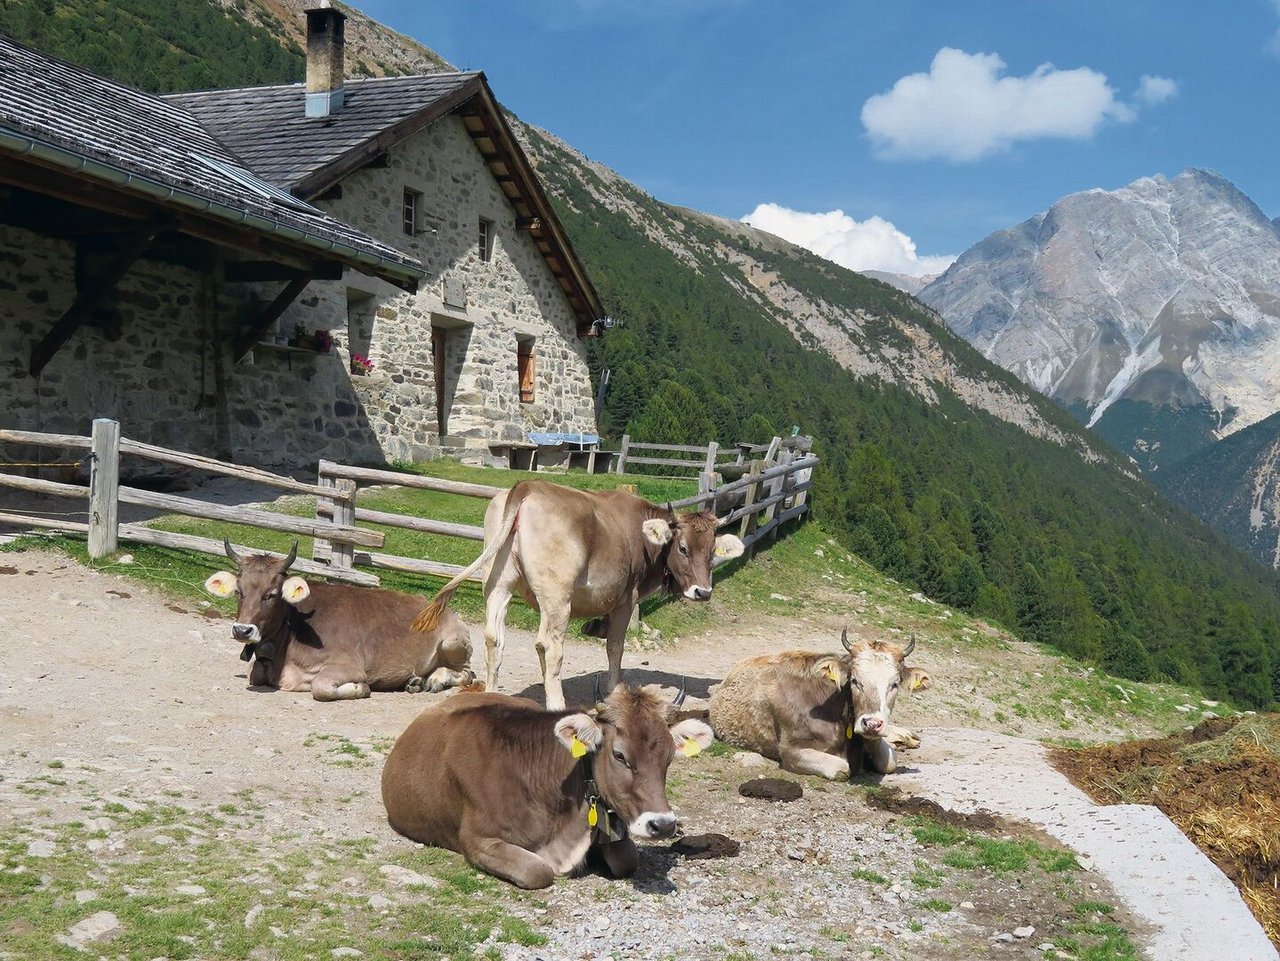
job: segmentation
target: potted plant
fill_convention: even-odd
[[[318,329],[313,333],[315,348],[318,352],[327,354],[331,351],[333,344],[333,339],[330,331],[325,329]]]
[[[364,376],[369,374],[375,369],[375,365],[367,356],[353,352],[350,357],[350,369],[352,374]]]

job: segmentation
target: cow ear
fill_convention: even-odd
[[[643,522],[642,528],[645,539],[655,546],[664,546],[671,541],[673,534],[671,523],[665,519],[653,518]]]
[[[206,591],[215,596],[223,598],[230,596],[236,589],[238,580],[236,575],[227,571],[218,571],[209,577],[204,584]]]
[[[669,729],[677,751],[687,756],[693,756],[711,745],[714,739],[713,731],[705,722],[693,718],[689,718],[676,724]]]
[[[741,556],[745,548],[743,542],[736,536],[732,534],[720,534],[715,541],[715,555],[722,558],[733,559]]]
[[[580,757],[597,748],[602,740],[602,733],[596,721],[584,713],[575,713],[560,719],[555,725],[554,732],[557,739],[574,757]]]
[[[832,656],[818,660],[814,665],[813,669],[816,674],[832,683],[837,687],[844,687],[848,682],[849,678],[847,669],[841,657]]]
[[[296,576],[291,576],[284,581],[281,588],[281,596],[287,603],[295,605],[307,599],[311,593],[309,585],[303,578]]]
[[[916,667],[910,667],[903,671],[901,684],[908,690],[913,691],[930,688],[932,684],[931,676],[925,671]]]

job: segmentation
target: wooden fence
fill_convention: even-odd
[[[365,509],[356,504],[361,485],[394,485],[490,500],[504,488],[320,461],[315,484],[261,470],[121,438],[117,421],[95,419],[91,437],[0,429],[0,442],[90,450],[89,487],[0,472],[0,486],[55,496],[87,500],[88,523],[0,510],[0,522],[87,534],[90,556],[98,558],[117,550],[120,539],[224,556],[224,546],[219,540],[118,522],[119,503],[132,504],[181,515],[314,537],[313,558],[299,558],[293,566],[299,571],[371,586],[379,584],[379,576],[361,568],[387,569],[449,578],[464,569],[458,565],[425,558],[412,558],[368,550],[384,546],[384,534],[356,526],[365,523],[483,542],[483,529],[479,526]],[[807,497],[818,458],[808,452],[808,438],[776,439],[763,450],[776,460],[757,458],[741,464],[737,479],[716,485],[709,481],[720,475],[703,473],[700,493],[671,503],[675,509],[706,507],[718,514],[720,526],[737,532],[749,551],[807,510]],[[119,457],[124,454],[246,480],[292,493],[310,494],[317,498],[315,518],[300,518],[248,507],[215,505],[191,498],[137,489],[119,484]],[[253,547],[232,544],[238,551],[258,551]]]

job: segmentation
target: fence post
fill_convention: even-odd
[[[624,434],[622,438],[620,449],[618,455],[618,459],[616,473],[621,475],[625,473],[625,463],[630,443],[630,438],[628,434]]]
[[[96,560],[118,549],[118,505],[120,425],[118,421],[100,418],[92,421],[91,444],[88,544],[89,555]]]
[[[751,510],[759,496],[760,481],[756,480],[749,484],[746,489],[743,508],[744,513],[739,526],[739,537],[746,545],[745,556],[749,558],[754,552],[749,538],[753,535],[756,528],[758,515],[755,511]],[[764,463],[758,460],[752,460],[750,464],[747,477],[753,476],[764,470]]]
[[[719,446],[717,442],[713,440],[709,442],[704,471],[709,475],[715,471],[716,459],[718,454]]]
[[[357,485],[354,480],[339,478],[334,480],[333,485],[335,491],[332,514],[333,523],[342,526],[355,526],[355,506]],[[331,566],[347,569],[354,568],[354,545],[335,541],[330,544]]]
[[[335,502],[333,498],[317,496],[316,505],[316,520],[331,523],[336,523],[333,514],[335,507]],[[312,560],[323,563],[330,563],[332,555],[332,543],[325,538],[315,537],[313,541]],[[319,463],[318,470],[317,484],[322,487],[331,488],[335,486],[335,479],[327,473],[331,462],[322,459]]]

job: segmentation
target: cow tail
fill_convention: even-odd
[[[522,499],[508,497],[501,526],[491,543],[486,544],[485,548],[477,559],[440,589],[433,599],[417,616],[411,626],[415,632],[426,633],[433,631],[438,625],[441,615],[450,602],[458,586],[478,570],[494,556],[500,547],[508,541],[514,531]]]

